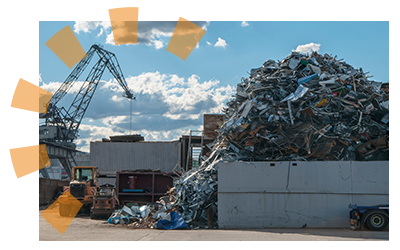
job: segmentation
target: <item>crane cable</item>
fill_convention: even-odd
[[[130,135],[132,135],[132,99],[130,99]]]

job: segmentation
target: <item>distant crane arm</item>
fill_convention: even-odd
[[[122,71],[120,67],[117,59],[115,55],[111,52],[105,50],[99,47],[96,51],[98,53],[99,57],[103,58],[109,62],[106,65],[111,74],[112,74],[119,84],[123,89],[125,92],[124,97],[135,100],[135,98],[127,85],[126,81],[123,75]]]

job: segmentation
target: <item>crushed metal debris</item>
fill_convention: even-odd
[[[250,78],[244,78],[237,86],[236,98],[227,103],[227,107],[224,111],[229,119],[222,127],[218,139],[227,138],[229,146],[228,150],[234,152],[234,160],[275,161],[284,161],[297,160],[310,161],[319,160],[323,161],[348,160],[388,160],[389,116],[388,104],[389,96],[389,84],[367,80],[369,76],[364,73],[362,69],[355,69],[350,65],[327,54],[323,55],[315,53],[306,56],[293,51],[289,56],[279,62],[267,60],[261,68],[251,70]]]
[[[209,157],[198,167],[190,170],[174,181],[174,186],[169,192],[168,199],[164,198],[149,208],[148,215],[137,219],[128,226],[135,228],[154,228],[158,220],[166,218],[170,212],[176,211],[187,224],[190,229],[218,227],[217,214],[218,203],[217,198],[217,163],[221,161],[368,161],[389,159],[389,84],[368,80],[369,76],[361,69],[356,69],[335,56],[315,53],[307,54],[293,52],[281,61],[268,60],[259,68],[251,69],[249,78],[241,78],[234,98],[227,103],[227,107],[223,111],[226,116],[226,122],[220,127],[218,138],[208,146],[212,151]]]

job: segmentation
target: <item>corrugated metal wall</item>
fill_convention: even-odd
[[[306,225],[311,228],[345,228],[349,226],[349,204],[365,205],[389,204],[389,161],[369,162],[338,162],[245,162],[219,163],[218,180],[218,219],[220,228],[299,228]]]
[[[90,147],[90,165],[98,167],[100,171],[100,174],[115,175],[117,171],[139,169],[158,169],[164,172],[172,172],[172,171],[176,164],[180,162],[180,142],[147,142],[125,143],[103,142],[91,142]]]

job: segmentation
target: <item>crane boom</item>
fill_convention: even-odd
[[[46,116],[45,126],[41,126],[42,129],[53,130],[53,132],[48,135],[44,132],[40,134],[40,138],[45,140],[57,142],[67,142],[72,143],[74,139],[76,139],[79,126],[88,107],[106,67],[126,93],[122,96],[135,101],[135,96],[133,95],[126,82],[116,56],[112,53],[96,45],[92,45],[86,54],[86,56],[75,66],[73,70],[56,92],[55,92],[50,101]],[[68,110],[63,108],[58,108],[56,104],[66,95],[90,62],[95,53],[99,56],[99,60],[95,64],[86,78]]]

